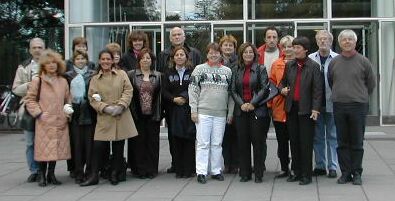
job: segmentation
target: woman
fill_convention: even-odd
[[[266,104],[262,102],[266,97],[266,87],[268,83],[268,79],[265,67],[258,64],[258,55],[256,47],[252,44],[248,42],[242,44],[239,49],[239,63],[237,69],[234,70],[232,78],[232,96],[235,103],[234,114],[234,120],[238,137],[240,157],[240,170],[239,174],[241,177],[240,182],[246,182],[251,180],[252,169],[251,166],[251,143],[253,147],[255,183],[261,183],[264,170],[264,158],[266,158],[266,138],[270,123],[270,119]]]
[[[314,121],[317,120],[322,101],[322,82],[323,80],[318,63],[307,57],[307,53],[310,47],[310,43],[308,38],[302,36],[294,39],[292,43],[295,54],[295,59],[287,62],[284,74],[279,87],[283,96],[285,96],[285,109],[287,117],[287,126],[290,137],[290,142],[292,161],[292,166],[293,174],[291,174],[287,180],[289,182],[299,181],[299,185],[306,185],[312,183],[312,161],[314,129]]]
[[[132,97],[133,89],[125,72],[122,70],[115,68],[112,53],[107,50],[102,50],[99,54],[99,62],[98,73],[92,77],[89,87],[88,94],[89,101],[91,105],[97,112],[97,122],[94,137],[94,143],[92,165],[92,173],[86,181],[80,184],[80,186],[88,186],[98,184],[99,180],[98,174],[99,168],[99,162],[101,158],[103,150],[107,147],[110,142],[112,143],[112,152],[114,157],[111,166],[112,171],[109,179],[112,185],[117,185],[119,181],[118,179],[120,171],[122,167],[125,139],[126,139],[136,136],[137,134],[133,119],[128,108]]]
[[[151,70],[155,60],[155,57],[149,49],[145,48],[140,51],[140,52],[137,58],[138,64],[137,69],[129,71],[128,75],[134,89],[134,93],[132,101],[130,105],[132,114],[136,122],[137,132],[138,130],[139,136],[129,141],[130,147],[129,147],[134,155],[130,156],[135,158],[135,169],[133,173],[137,178],[149,178],[151,179],[157,176],[158,172],[159,152],[159,135],[160,131],[161,109],[161,73]]]
[[[119,66],[122,68],[126,71],[133,70],[131,69],[136,69],[138,64],[137,57],[142,49],[145,48],[149,48],[149,43],[148,36],[145,32],[137,30],[136,31],[132,31],[128,37],[128,41],[129,49],[128,51],[124,53],[120,61]]]
[[[269,101],[268,105],[272,110],[272,114],[273,122],[276,134],[276,138],[278,143],[277,153],[280,160],[281,172],[275,178],[281,178],[288,177],[290,173],[289,168],[289,164],[290,160],[289,155],[289,136],[286,124],[287,119],[285,109],[284,111],[285,100],[284,96],[276,96],[273,100]],[[282,38],[279,43],[283,50],[285,55],[284,57],[281,57],[272,64],[271,72],[269,76],[270,81],[274,83],[278,87],[280,83],[283,76],[285,70],[285,66],[287,62],[293,60],[295,56],[292,44],[294,37],[287,35]]]
[[[188,87],[193,69],[193,67],[189,59],[188,51],[185,47],[179,46],[181,47],[175,47],[171,55],[170,65],[163,77],[163,91],[162,89],[163,96],[170,104],[169,108],[172,112],[170,118],[173,120],[169,121],[174,125],[168,127],[174,130],[171,131],[174,137],[175,151],[175,168],[176,178],[188,178],[193,176],[195,172],[195,146],[196,128],[190,117],[191,110],[188,101]]]
[[[231,124],[226,124],[224,137],[222,146],[223,150],[222,153],[223,155],[225,168],[224,169],[224,173],[234,174],[238,173],[239,165],[238,141],[233,121],[229,123]],[[222,61],[223,65],[229,67],[233,71],[237,66],[237,56],[236,52],[237,46],[237,40],[231,35],[224,35],[220,40],[219,44],[221,48]]]
[[[189,95],[189,104],[191,108],[191,119],[196,125],[197,132],[196,135],[197,142],[196,146],[196,165],[197,181],[202,184],[206,184],[206,175],[211,174],[212,178],[219,181],[223,181],[222,168],[223,163],[222,154],[222,141],[226,122],[230,120],[232,115],[231,106],[228,107],[228,103],[232,103],[230,96],[230,82],[232,74],[231,69],[225,66],[221,65],[221,61],[220,46],[216,43],[210,43],[207,47],[206,51],[208,61],[198,66],[194,69],[188,91]]]
[[[34,78],[27,93],[26,100],[26,106],[29,113],[36,118],[34,152],[34,159],[39,162],[40,170],[40,177],[38,185],[43,187],[50,183],[57,185],[62,184],[56,178],[54,173],[57,160],[71,159],[68,122],[68,117],[72,114],[73,110],[70,104],[70,94],[67,80],[61,76],[65,70],[65,65],[60,54],[57,53],[52,50],[45,50],[41,55],[39,59],[39,77]]]
[[[89,104],[88,95],[88,89],[90,80],[95,73],[95,71],[90,69],[87,65],[89,60],[86,52],[78,50],[76,50],[73,55],[72,59],[74,64],[72,70],[66,72],[64,75],[70,86],[70,90],[72,98],[72,106],[75,111],[72,116],[70,127],[71,140],[73,145],[71,151],[74,164],[75,183],[79,184],[83,182],[90,172],[91,168],[91,156],[93,144],[94,127],[96,114]]]
[[[113,54],[114,60],[114,65],[119,68],[119,64],[121,56],[121,48],[119,44],[114,42],[112,43],[110,43],[106,45],[106,49],[107,49]]]

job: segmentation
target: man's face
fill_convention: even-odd
[[[332,43],[331,39],[330,38],[327,34],[319,34],[318,36],[317,34],[316,41],[317,45],[319,48],[319,50],[326,51],[330,50]]]
[[[37,40],[33,40],[35,41],[31,41],[29,49],[29,53],[30,53],[34,60],[38,60],[38,58],[39,58],[41,54],[44,49],[44,44],[41,42]]]
[[[266,32],[265,39],[265,44],[270,48],[275,48],[277,46],[278,42],[278,35],[276,31],[274,30],[269,30]]]
[[[345,36],[340,39],[340,46],[343,52],[344,51],[350,51],[354,50],[356,46],[356,42],[358,42],[353,38],[355,37],[349,36]]]
[[[178,28],[173,28],[173,30],[171,32],[170,40],[173,46],[176,46],[183,45],[183,44],[185,40],[185,36],[184,31],[180,28],[176,27]]]

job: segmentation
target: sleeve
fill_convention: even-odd
[[[332,89],[333,83],[333,60],[329,63],[328,67],[327,76],[328,83],[330,88]]]
[[[289,85],[287,78],[288,71],[289,67],[288,68],[289,61],[285,66],[284,73],[282,78],[278,86],[277,86],[280,92],[281,92],[281,90]]]
[[[66,92],[65,97],[65,104],[71,104],[72,97],[70,91],[69,85],[67,80],[65,79],[64,78],[66,90],[65,94]]]
[[[373,72],[372,65],[369,61],[369,60],[365,59],[367,60],[366,63],[367,63],[366,66],[365,75],[366,83],[369,95],[372,94],[373,91],[376,85],[376,80],[375,76]]]
[[[156,71],[161,72],[163,71],[164,67],[166,61],[164,61],[164,53],[163,51],[161,52],[160,53],[157,58],[156,67]]]
[[[88,97],[90,104],[97,112],[101,114],[103,113],[103,109],[107,106],[108,106],[108,104],[101,101],[97,101],[94,99],[92,97],[93,94],[100,94],[98,91],[97,86],[98,82],[97,75],[93,77],[90,82],[89,87],[88,93]]]
[[[169,74],[168,72],[162,74],[162,95],[165,100],[171,102],[173,102],[173,100],[175,96],[174,96],[170,93],[170,89]]]
[[[237,74],[238,74],[237,69],[236,67],[232,74],[231,85],[231,95],[233,99],[234,103],[237,107],[240,107],[244,102],[241,97],[237,92],[236,85],[238,77]]]
[[[315,64],[312,69],[313,71],[313,82],[312,101],[312,110],[320,111],[320,109],[322,101],[323,95],[322,97],[323,91],[323,84],[324,78],[321,72],[320,71],[318,64],[315,63]]]
[[[25,98],[26,104],[26,108],[31,115],[35,118],[39,116],[42,112],[41,108],[37,100],[38,91],[41,84],[40,85],[41,80],[39,79],[42,79],[37,77],[33,79],[29,86],[26,97]]]
[[[191,108],[191,113],[197,113],[198,111],[198,102],[201,90],[200,87],[200,73],[199,68],[195,68],[191,75],[191,81],[188,87],[189,103],[189,104]]]
[[[118,71],[118,73],[121,77],[121,81],[123,82],[123,90],[120,99],[115,103],[121,105],[125,108],[128,108],[130,104],[133,94],[133,88],[129,79],[126,73],[122,70]]]
[[[254,106],[254,107],[258,107],[260,102],[261,101],[266,98],[265,95],[266,93],[267,95],[268,81],[268,77],[266,69],[262,66],[258,66],[257,68],[259,68],[258,83],[260,85],[259,89],[260,89],[257,93],[257,95],[253,97],[252,101],[251,99],[251,104],[255,105]]]
[[[277,80],[276,73],[277,68],[275,67],[277,66],[276,63],[276,62],[272,64],[271,73],[272,74],[268,75],[269,77],[269,81],[273,83],[276,87],[279,85],[279,81],[281,80]],[[272,108],[273,103],[273,99],[272,99],[268,101],[267,104],[268,108]]]
[[[28,86],[30,82],[25,82],[22,78],[26,75],[25,70],[23,66],[19,65],[17,69],[13,84],[12,88],[12,92],[19,96],[23,97],[27,94]]]

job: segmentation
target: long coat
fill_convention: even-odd
[[[34,117],[39,117],[43,112],[47,112],[49,115],[48,119],[44,120],[41,118],[36,118],[35,129],[34,157],[36,161],[48,161],[65,160],[71,158],[68,122],[66,115],[63,111],[63,107],[66,103],[70,103],[70,95],[67,81],[63,77],[57,76],[50,81],[41,74],[40,78],[37,77],[33,78],[28,90],[26,97],[26,106],[29,113]],[[38,88],[41,87],[40,96],[38,102],[37,101]]]
[[[89,87],[88,96],[91,105],[97,112],[97,122],[94,136],[94,140],[99,141],[117,141],[137,136],[137,131],[129,107],[133,93],[133,88],[126,73],[122,70],[112,69],[110,73],[104,73],[100,70],[98,74],[92,77]],[[104,113],[103,109],[110,105],[121,105],[125,108],[122,114],[114,117],[108,114]],[[92,94],[100,94],[102,101],[97,101],[92,98]]]

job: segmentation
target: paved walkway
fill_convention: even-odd
[[[72,201],[76,200],[83,201],[93,200],[98,201],[170,201],[174,200],[179,201],[218,201],[222,200],[227,201],[284,201],[288,200],[297,201],[337,201],[341,200],[352,201],[386,201],[395,200],[395,127],[369,127],[366,134],[363,181],[363,186],[355,186],[351,184],[341,185],[336,184],[336,180],[323,177],[314,178],[312,184],[305,186],[301,186],[296,183],[289,183],[282,179],[274,179],[274,175],[279,171],[279,163],[275,153],[277,143],[271,134],[268,141],[268,157],[266,163],[268,170],[265,174],[263,184],[257,184],[253,182],[239,183],[239,177],[234,175],[225,175],[225,181],[221,182],[209,179],[207,184],[203,185],[196,182],[196,178],[188,179],[176,179],[173,174],[164,173],[169,164],[168,142],[162,136],[160,154],[160,175],[152,180],[146,179],[142,180],[131,177],[128,173],[127,181],[115,186],[110,185],[107,181],[101,180],[99,185],[83,188],[76,185],[66,172],[66,165],[64,161],[58,163],[56,171],[59,180],[63,182],[63,185],[57,186],[50,185],[44,188],[37,186],[37,183],[26,183],[26,179],[29,173],[26,166],[24,152],[25,148],[23,134],[0,134],[0,201]]]

